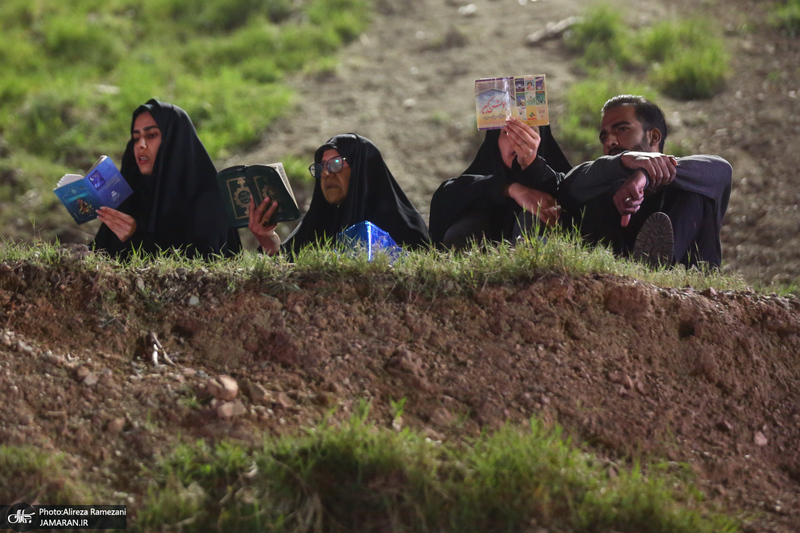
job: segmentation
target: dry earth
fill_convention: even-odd
[[[633,457],[689,463],[703,491],[731,513],[747,516],[747,531],[797,531],[800,526],[800,359],[800,301],[745,293],[664,289],[630,279],[549,275],[511,286],[488,286],[467,294],[417,292],[394,280],[371,277],[340,279],[324,274],[311,279],[290,273],[282,279],[251,282],[232,291],[226,281],[201,270],[160,275],[147,268],[123,278],[111,272],[78,273],[73,258],[51,268],[0,263],[0,390],[4,390],[4,409],[0,411],[0,443],[27,444],[65,453],[77,479],[102,482],[135,512],[147,490],[138,472],[183,440],[233,438],[247,442],[316,425],[335,406],[338,418],[346,418],[354,401],[372,399],[371,420],[392,427],[391,400],[407,399],[402,423],[439,440],[456,440],[510,421],[523,424],[532,416],[562,425],[575,441],[608,460],[610,475]],[[147,332],[154,332],[176,366],[154,365],[144,345]],[[42,486],[29,481],[15,489],[18,498],[31,502]]]
[[[433,294],[418,293],[391,279],[318,277],[254,281],[232,291],[227,282],[203,270],[160,275],[152,268],[126,274],[80,272],[80,254],[66,251],[62,263],[51,268],[12,262],[0,263],[0,383],[5,407],[0,412],[0,442],[63,451],[77,478],[106,483],[120,501],[140,506],[146,490],[138,472],[184,439],[230,437],[248,442],[314,425],[335,405],[342,419],[358,398],[373,399],[372,419],[391,426],[390,400],[407,398],[403,423],[438,439],[457,439],[510,420],[523,424],[531,415],[560,424],[578,442],[622,468],[631,457],[653,457],[689,463],[708,497],[747,519],[745,531],[800,531],[800,301],[756,294],[664,289],[630,279],[549,275],[511,286],[489,286],[462,296],[444,288]],[[361,40],[348,47],[337,73],[299,82],[313,87],[307,103],[267,132],[261,150],[233,159],[246,162],[279,160],[287,154],[307,157],[332,134],[354,130],[373,139],[418,207],[426,214],[430,195],[440,182],[464,170],[481,138],[473,129],[469,94],[474,77],[531,70],[547,72],[555,111],[559,92],[578,78],[559,39],[531,49],[524,37],[548,23],[581,13],[586,2],[477,0],[475,16],[459,15],[460,3],[441,0],[382,0],[375,24]],[[798,44],[765,27],[756,1],[740,0],[726,4],[642,1],[631,15],[638,24],[700,8],[726,27],[737,71],[726,92],[710,101],[683,103],[664,100],[677,134],[691,140],[699,151],[722,154],[734,164],[735,187],[724,236],[727,265],[754,283],[794,279],[798,273],[797,140]],[[177,365],[153,365],[143,346],[147,332],[154,332]],[[29,482],[18,487],[19,497],[32,502],[41,486]]]

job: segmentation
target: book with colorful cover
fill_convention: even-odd
[[[238,228],[247,226],[249,222],[249,204],[252,195],[257,207],[267,197],[278,202],[278,206],[269,223],[287,222],[298,219],[300,215],[298,206],[294,194],[284,170],[282,163],[273,164],[239,165],[221,170],[217,176],[217,181],[230,227]]]
[[[97,218],[97,209],[103,206],[116,208],[132,194],[132,190],[111,159],[103,154],[85,176],[74,174],[67,174],[62,177],[57,184],[54,192],[64,205],[77,224],[81,224]]]
[[[531,75],[479,79],[475,80],[475,96],[476,102],[477,124],[479,130],[499,129],[504,127],[508,117],[515,116],[530,126],[549,125],[545,74]]]

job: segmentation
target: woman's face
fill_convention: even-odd
[[[157,153],[162,139],[160,130],[157,124],[149,112],[143,112],[137,116],[135,120],[132,134],[132,138],[134,142],[134,153],[140,172],[144,175],[152,175]]]
[[[343,162],[342,170],[332,173],[328,171],[327,166],[328,161],[336,157],[340,157],[339,151],[332,149],[328,149],[323,153],[321,161],[323,167],[320,178],[322,192],[326,200],[329,204],[337,206],[344,202],[348,193],[351,169],[347,161]]]

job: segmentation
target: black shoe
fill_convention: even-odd
[[[633,247],[633,258],[654,268],[662,266],[671,266],[674,258],[674,236],[671,222],[668,216],[662,212],[656,212],[647,218],[637,236]]]

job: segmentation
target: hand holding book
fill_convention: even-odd
[[[122,242],[126,242],[135,232],[137,228],[136,220],[131,216],[109,207],[104,207],[97,208],[97,218],[107,226],[117,237]]]
[[[273,216],[278,207],[278,202],[267,197],[256,207],[254,199],[251,195],[248,212],[249,216],[249,222],[248,227],[258,241],[264,252],[269,255],[273,255],[278,252],[281,243],[280,238],[275,231],[278,222],[272,222]]]
[[[507,119],[504,131],[512,143],[517,161],[523,170],[529,166],[537,157],[539,145],[541,141],[537,127],[528,125],[516,117],[512,116]]]

